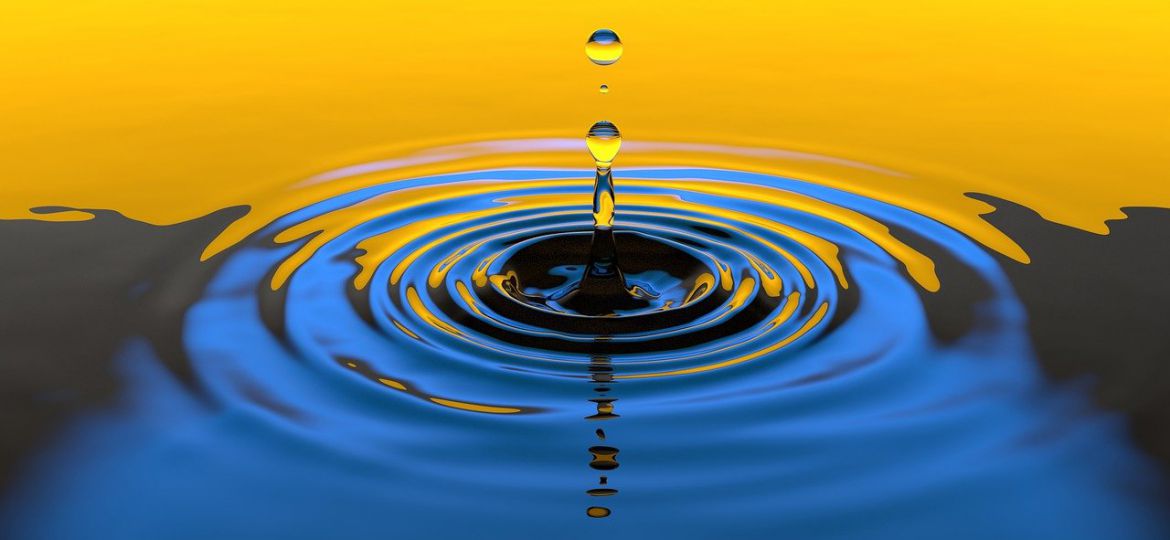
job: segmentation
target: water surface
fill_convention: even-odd
[[[1059,12],[994,3],[980,7],[760,6],[728,11],[634,7],[589,15],[596,6],[487,8],[304,7],[217,6],[193,12],[123,4],[50,13],[23,6],[5,39],[21,41],[5,144],[8,195],[0,199],[6,361],[3,536],[17,538],[643,537],[960,538],[1163,538],[1170,536],[1165,465],[1169,456],[1164,325],[1167,216],[1165,124],[1150,113],[1166,105],[1164,6],[1135,1],[1128,9],[1069,5]],[[626,139],[612,172],[614,245],[626,284],[648,292],[643,301],[582,322],[579,304],[557,300],[591,262],[589,238],[598,227],[594,169],[580,133],[599,118],[614,118]],[[622,61],[600,68],[581,59],[581,33],[603,25],[622,29]]]

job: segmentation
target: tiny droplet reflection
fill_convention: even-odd
[[[603,518],[609,516],[611,513],[610,509],[603,507],[598,507],[594,506],[587,509],[587,516],[595,518]]]

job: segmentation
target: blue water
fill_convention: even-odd
[[[77,419],[34,463],[6,505],[7,538],[130,539],[283,538],[873,538],[1170,539],[1160,471],[1127,441],[1122,417],[1094,409],[1083,384],[1051,384],[1040,375],[1026,332],[1026,313],[995,260],[981,245],[940,223],[889,204],[796,180],[728,170],[649,169],[618,172],[618,228],[691,241],[730,267],[736,288],[745,286],[753,256],[783,280],[783,290],[761,315],[723,306],[684,326],[649,330],[617,341],[663,339],[663,349],[593,356],[546,344],[595,339],[563,332],[536,347],[525,341],[548,330],[475,311],[458,299],[459,318],[444,314],[440,293],[469,278],[489,256],[525,239],[590,228],[588,170],[496,170],[414,179],[357,190],[287,215],[227,253],[218,274],[187,315],[183,337],[200,391],[175,383],[143,339],[128,340],[117,361],[130,390],[116,407]],[[621,182],[676,178],[773,188],[807,196],[915,234],[934,251],[959,263],[987,286],[967,333],[952,342],[933,335],[920,284],[873,237],[829,217],[765,202]],[[272,236],[301,222],[415,188],[475,182],[495,184],[495,191],[421,204],[352,224],[308,258],[278,292],[270,290],[273,270],[305,243],[273,244]],[[459,221],[421,236],[379,263],[368,286],[355,289],[355,247],[363,240],[427,217],[507,206],[502,199],[531,193],[581,194],[580,205],[518,210]],[[813,250],[777,229],[711,216],[701,206],[760,216],[838,245],[846,283]],[[752,315],[758,323],[700,344],[678,341],[695,327]],[[451,253],[482,240],[433,287],[427,281],[432,269]],[[617,470],[590,469],[590,446],[619,448]],[[637,195],[674,195],[695,206],[623,204]],[[407,300],[409,286],[443,325],[428,322]],[[598,398],[613,399],[615,419],[593,421]],[[774,327],[766,323],[788,301],[799,301],[791,318]],[[810,281],[763,240],[783,248],[808,269]],[[514,188],[520,181],[564,180],[555,188]],[[411,252],[419,255],[395,284],[390,274]],[[604,520],[586,516],[590,505],[613,510]],[[594,377],[599,365],[613,369],[612,384]],[[616,488],[613,497],[590,497],[586,489]],[[491,412],[452,407],[450,402],[487,407]],[[475,332],[473,318],[499,333]],[[786,338],[789,344],[751,358]],[[767,300],[757,278],[753,296]]]

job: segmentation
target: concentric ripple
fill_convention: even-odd
[[[853,315],[859,293],[889,316],[906,319],[905,306],[890,283],[918,304],[917,294],[940,289],[933,260],[890,233],[890,225],[911,231],[959,260],[975,247],[941,224],[895,206],[790,178],[730,170],[694,168],[642,168],[618,173],[617,261],[630,286],[654,297],[646,306],[602,316],[585,316],[557,304],[558,292],[573,285],[589,260],[591,177],[583,170],[485,170],[392,181],[334,196],[283,217],[256,235],[234,260],[248,258],[248,280],[257,280],[268,329],[309,359],[321,359],[335,377],[338,365],[382,386],[422,397],[433,403],[483,412],[515,412],[544,409],[556,401],[523,402],[516,390],[463,400],[424,380],[455,376],[462,391],[488,386],[506,371],[514,378],[583,379],[585,366],[602,356],[615,368],[617,380],[699,375],[752,365],[775,366]],[[880,336],[864,338],[873,354],[888,346]],[[421,374],[410,367],[421,357],[434,357]],[[240,269],[229,264],[228,275],[237,276]]]
[[[588,362],[589,355],[609,355],[627,377],[649,377],[702,372],[746,362],[818,333],[835,312],[838,290],[850,286],[837,247],[865,239],[844,220],[845,208],[825,216],[783,205],[787,200],[814,206],[817,199],[774,187],[775,179],[721,170],[633,171],[623,179],[618,244],[620,262],[630,284],[658,291],[658,305],[644,313],[624,313],[614,317],[583,317],[522,301],[519,296],[547,293],[571,281],[589,261],[589,183],[578,173],[497,171],[427,178],[379,187],[311,209],[315,214],[276,233],[276,242],[293,243],[311,231],[326,231],[298,247],[277,269],[270,285],[279,290],[290,280],[324,271],[338,277],[332,266],[340,258],[357,264],[347,283],[352,310],[363,312],[383,335],[409,338],[442,349],[462,350],[530,371],[564,373],[556,364]],[[762,200],[743,199],[755,190]],[[896,244],[887,234],[876,241]]]
[[[286,443],[367,476],[410,486],[410,490],[360,482],[348,485],[379,508],[399,508],[410,515],[395,526],[408,535],[470,533],[480,527],[512,522],[553,537],[575,518],[669,524],[681,516],[788,529],[813,538],[837,512],[869,512],[880,498],[882,517],[855,522],[864,531],[879,523],[911,523],[929,531],[966,519],[973,507],[1014,516],[1026,501],[1064,500],[1059,512],[1095,516],[1088,528],[1048,515],[1051,537],[1157,528],[1101,479],[1125,477],[1141,484],[1149,469],[1121,442],[1120,425],[1109,416],[1086,417],[1087,397],[1078,389],[1049,387],[1036,370],[1024,324],[1024,312],[994,258],[972,237],[905,207],[800,178],[727,167],[650,167],[615,169],[617,257],[629,286],[645,292],[643,303],[600,315],[583,314],[559,301],[590,259],[592,169],[485,168],[372,182],[360,177],[384,164],[356,165],[317,176],[333,193],[280,217],[224,253],[217,277],[187,315],[184,340],[200,383],[223,408],[251,419],[224,436],[263,449],[251,466],[270,483],[332,485],[332,469],[293,480],[259,456],[283,454]],[[939,316],[967,320],[944,336],[934,331]],[[659,527],[677,534],[696,534],[693,519]],[[1035,466],[1066,458],[1083,465],[1058,472]],[[990,484],[974,484],[967,472],[978,468]],[[446,520],[443,508],[459,507],[462,520]],[[835,530],[858,532],[842,521]]]
[[[815,330],[831,310],[838,279],[831,270],[839,262],[821,258],[807,246],[785,237],[781,224],[716,210],[732,204],[718,196],[687,202],[653,179],[628,180],[622,199],[622,232],[617,235],[620,263],[631,285],[658,291],[659,305],[645,313],[625,313],[611,318],[570,315],[517,300],[518,294],[539,295],[573,280],[588,261],[590,220],[580,203],[590,196],[571,177],[509,182],[508,173],[495,173],[465,181],[443,178],[427,179],[458,193],[436,204],[471,208],[452,223],[447,217],[417,222],[424,234],[404,242],[395,229],[357,240],[362,270],[354,280],[354,288],[367,285],[373,319],[384,332],[397,332],[445,348],[457,340],[500,356],[500,361],[546,371],[550,362],[581,363],[582,353],[610,355],[630,377],[702,371],[746,361]],[[460,196],[464,182],[473,186],[485,181],[499,188]],[[379,218],[395,224],[411,219],[390,208]],[[544,261],[556,261],[546,272],[534,273]],[[808,234],[809,245],[828,242]],[[436,211],[424,204],[408,211]]]

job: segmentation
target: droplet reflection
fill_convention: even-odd
[[[603,507],[589,507],[587,510],[587,516],[595,518],[602,518],[607,517],[611,514],[611,510],[607,508]]]

